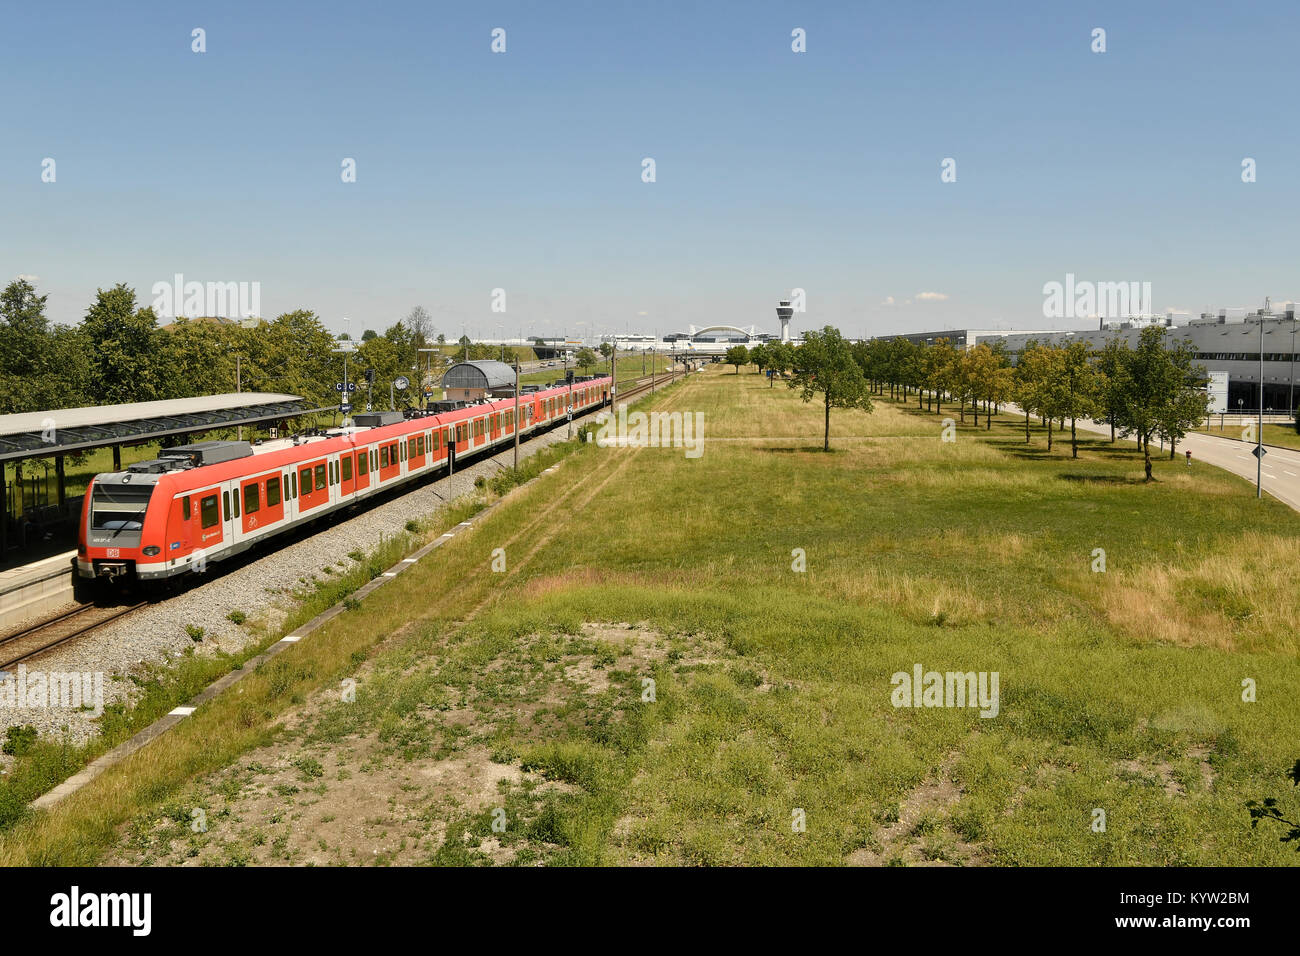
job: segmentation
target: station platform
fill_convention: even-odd
[[[73,564],[76,554],[74,549],[26,565],[0,571],[0,631],[7,630],[27,619],[41,615],[57,607],[74,601],[74,575]]]

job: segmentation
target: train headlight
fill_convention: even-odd
[[[160,554],[160,548],[157,546],[148,546],[143,549],[143,554],[146,556],[154,556]]]

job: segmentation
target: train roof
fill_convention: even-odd
[[[251,446],[252,455],[206,465],[149,474],[134,473],[127,471],[97,475],[96,482],[146,484],[175,484],[177,491],[203,487],[253,472],[257,473],[316,460],[318,454],[292,454],[317,449],[320,457],[358,446],[399,438],[422,430],[452,425],[512,407],[515,401],[513,397],[482,402],[436,415],[423,415],[391,424],[371,427],[350,426],[266,441]],[[520,396],[520,405],[569,391],[567,384]],[[260,466],[250,470],[247,464],[250,460],[257,461]],[[575,382],[574,387],[592,384]]]

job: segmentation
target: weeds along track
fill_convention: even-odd
[[[56,647],[85,636],[146,606],[150,602],[140,601],[130,605],[114,607],[102,607],[92,603],[83,604],[59,615],[36,623],[0,638],[0,671],[6,671]]]

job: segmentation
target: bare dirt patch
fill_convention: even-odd
[[[962,790],[951,778],[951,768],[959,755],[955,753],[948,755],[942,766],[906,795],[900,803],[896,819],[880,828],[874,836],[879,849],[861,848],[848,855],[846,862],[850,865],[864,866],[901,865],[926,866],[977,865],[986,861],[986,854],[981,848],[959,837],[948,828],[947,821],[951,811],[961,799]]]

